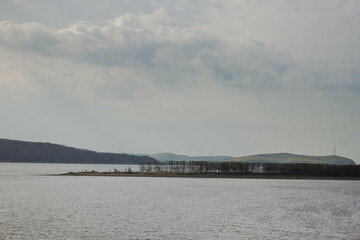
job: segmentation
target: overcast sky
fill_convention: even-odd
[[[351,158],[360,164],[360,0],[328,0],[290,0],[258,1],[226,0],[222,1],[148,0],[61,0],[0,0],[0,122],[1,138],[49,142],[101,151],[140,153],[170,152],[191,155],[223,155],[240,156],[261,153],[285,152],[315,155],[332,155],[335,140],[339,155]]]

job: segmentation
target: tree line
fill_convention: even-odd
[[[260,163],[238,162],[219,162],[197,161],[166,161],[164,162],[141,164],[139,166],[139,172],[156,172],[177,173],[200,174],[253,174],[276,175],[286,175],[321,176],[335,176],[360,177],[360,165],[339,165],[321,164],[299,163]]]

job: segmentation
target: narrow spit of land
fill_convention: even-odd
[[[90,171],[76,172],[70,172],[62,175],[83,176],[100,176],[145,177],[158,177],[203,178],[246,178],[269,179],[315,179],[338,180],[360,180],[360,165],[340,165],[320,164],[298,163],[287,164],[271,163],[253,163],[231,162],[181,161],[170,161],[168,162],[143,164],[139,165],[139,171],[132,171],[130,167],[121,171],[117,170],[105,172]]]
[[[109,172],[87,171],[82,172],[70,172],[62,174],[56,174],[63,176],[100,176],[123,177],[147,177],[182,178],[224,178],[259,179],[298,179],[321,180],[360,180],[360,177],[333,176],[319,176],[297,175],[288,175],[266,174],[255,174],[257,173],[249,174],[232,174],[210,173],[190,173],[158,172]]]

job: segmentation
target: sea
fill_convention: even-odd
[[[16,163],[0,163],[0,239],[195,239],[282,239],[286,240],[313,239],[360,239],[360,181],[322,180],[244,179],[182,178],[129,177],[73,176],[50,175],[74,171],[110,171],[127,169],[138,170],[136,165],[41,164]]]

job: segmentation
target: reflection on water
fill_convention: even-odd
[[[234,179],[206,179],[172,178],[61,176],[33,175],[40,173],[57,173],[87,170],[107,171],[129,166],[113,165],[32,164],[12,164],[0,163],[0,239],[174,239],[359,239],[360,227],[360,181],[292,180]],[[134,169],[138,166],[130,166]]]

